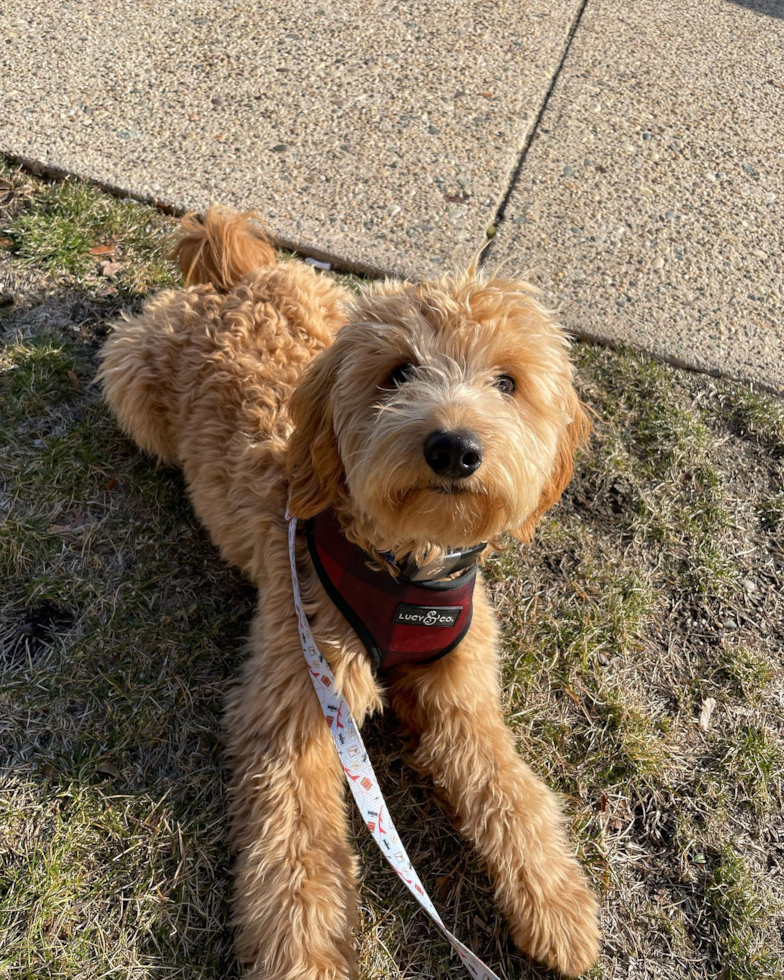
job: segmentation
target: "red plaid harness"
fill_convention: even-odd
[[[388,571],[369,568],[370,556],[345,538],[334,510],[329,509],[306,522],[306,532],[309,551],[319,578],[327,593],[367,649],[375,670],[384,671],[403,664],[427,664],[445,655],[455,648],[467,633],[472,620],[474,588],[477,570],[475,565],[453,579],[414,583],[402,578],[395,578]]]

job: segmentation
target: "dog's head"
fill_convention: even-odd
[[[506,532],[528,541],[538,519],[557,500],[571,477],[573,452],[589,432],[588,417],[575,392],[567,342],[561,329],[535,301],[532,288],[514,280],[481,277],[472,269],[462,277],[420,284],[384,283],[356,301],[332,346],[316,358],[298,385],[290,406],[295,428],[290,442],[289,469],[292,514],[305,519],[334,504],[342,514],[355,541],[372,551],[431,556],[445,548],[498,540]]]

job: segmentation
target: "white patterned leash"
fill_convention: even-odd
[[[303,608],[296,566],[296,535],[297,519],[287,511],[289,552],[294,601],[301,644],[312,682],[352,793],[365,823],[386,859],[403,880],[411,893],[428,914],[460,957],[470,974],[477,980],[500,980],[497,976],[447,929],[423,887],[398,836],[356,724],[345,700],[336,689],[335,680],[328,663],[317,647]]]

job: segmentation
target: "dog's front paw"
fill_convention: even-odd
[[[548,967],[570,977],[578,976],[590,968],[597,960],[599,948],[598,902],[579,867],[574,865],[553,876],[544,888],[528,889],[523,913],[511,927],[512,938],[523,951]]]

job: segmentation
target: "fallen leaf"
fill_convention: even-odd
[[[105,485],[105,489],[110,491],[116,488],[118,482],[117,478],[111,478]]]
[[[712,697],[708,697],[703,701],[698,724],[700,729],[704,731],[707,731],[710,725],[712,714],[717,704],[716,699]]]
[[[119,777],[121,774],[119,770],[111,763],[103,763],[98,766],[97,771],[101,774],[107,775],[111,777]]]
[[[80,392],[81,388],[79,380],[76,374],[73,370],[68,370],[68,377],[72,384],[75,391]]]
[[[5,238],[0,238],[0,247],[7,248],[12,246],[13,242],[11,239]],[[0,194],[2,193],[0,189]]]
[[[69,522],[66,524],[54,524],[49,527],[49,533],[65,535],[77,534],[90,526],[90,521],[76,507],[72,507],[69,513]]]
[[[448,894],[451,884],[451,878],[447,876],[436,877],[436,889],[437,893],[442,900],[445,899]]]
[[[103,275],[110,278],[116,275],[124,267],[124,263],[118,262],[102,262],[100,265],[100,269]]]
[[[93,247],[89,250],[89,254],[95,256],[112,255],[115,251],[115,245],[105,243]]]
[[[480,91],[478,94],[488,99],[494,99],[495,97],[494,93],[487,91]]]

